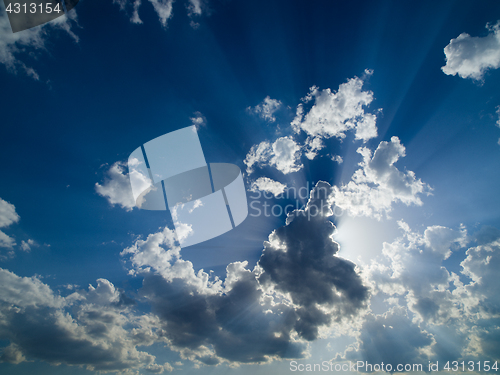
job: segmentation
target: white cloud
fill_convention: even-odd
[[[195,125],[197,129],[201,129],[199,128],[202,127],[206,126],[206,119],[201,112],[197,111],[194,114],[194,116],[190,118],[191,121],[193,125]]]
[[[160,22],[165,29],[168,25],[168,21],[173,17],[173,8],[174,0],[148,0],[152,5],[159,18]],[[130,17],[130,22],[137,24],[142,24],[143,22],[139,15],[139,9],[142,4],[142,0],[113,0],[113,3],[118,4],[121,10],[130,15],[130,9],[132,9],[132,13]],[[187,13],[190,19],[203,15],[207,8],[204,1],[200,0],[187,0],[186,4]],[[191,20],[191,26],[196,28],[200,25],[192,20]]]
[[[203,13],[202,6],[202,1],[200,0],[189,0],[188,9],[188,13],[190,17],[203,15],[201,14]]]
[[[23,251],[28,252],[32,250],[30,249],[34,246],[38,246],[38,245],[34,240],[30,239],[29,239],[26,241],[22,240],[21,244],[20,246]]]
[[[11,249],[12,249],[14,245],[16,245],[15,239],[11,237],[6,234],[2,231],[0,231],[0,247]],[[13,255],[13,253],[12,253],[9,255]]]
[[[304,104],[299,104],[297,110],[297,114],[291,125],[297,133],[302,129],[312,138],[328,138],[335,137],[341,139],[345,138],[347,131],[354,130],[356,139],[366,141],[377,136],[376,119],[376,115],[365,112],[365,107],[369,106],[373,99],[373,93],[370,91],[362,91],[363,80],[357,77],[355,77],[340,85],[337,92],[333,91],[329,88],[322,90],[315,86],[311,87],[309,92],[303,100],[306,104],[314,100],[314,103],[307,113],[304,115]]]
[[[95,186],[96,192],[107,199],[109,203],[113,205],[118,204],[128,211],[132,210],[136,205],[133,197],[128,173],[126,173],[124,163],[120,162],[116,162],[111,166],[107,172],[107,176],[103,184],[96,183]],[[144,176],[144,183],[145,187],[150,185]]]
[[[140,0],[135,0],[133,4],[133,12],[131,18],[131,22],[137,24],[141,24],[143,23],[139,16],[138,12],[140,5],[141,7],[142,1]]]
[[[262,142],[258,145],[253,146],[245,158],[244,162],[247,167],[247,173],[251,174],[254,170],[253,166],[257,165],[261,167],[268,165],[274,167],[283,173],[286,174],[298,171],[304,166],[300,162],[301,148],[292,137],[280,137],[272,145],[266,141]]]
[[[260,177],[252,184],[251,191],[264,191],[272,193],[275,197],[283,193],[287,186],[287,185],[271,179],[267,177]]]
[[[343,158],[339,155],[335,155],[331,157],[333,161],[337,162],[338,164],[342,164],[343,162]]]
[[[18,214],[16,213],[15,206],[8,202],[0,198],[0,228],[3,228],[9,226],[14,223],[18,222],[20,218]],[[2,231],[0,231],[0,247],[12,249],[15,244],[16,244],[14,239],[6,234]]]
[[[0,228],[2,227],[6,227],[14,223],[18,222],[20,218],[18,214],[16,213],[15,206],[8,202],[7,202],[1,198],[0,199]]]
[[[57,18],[43,25],[19,32],[13,33],[9,21],[7,13],[4,7],[4,3],[0,1],[0,63],[6,66],[9,71],[16,73],[20,70],[35,80],[39,80],[39,76],[33,68],[28,66],[17,57],[26,51],[37,50],[45,50],[45,42],[53,30],[63,30],[68,34],[78,43],[78,37],[72,32],[70,21],[66,15]],[[75,20],[76,16],[74,11],[70,13]]]
[[[280,108],[282,103],[278,100],[272,99],[268,96],[263,100],[263,102],[258,105],[254,107],[247,107],[247,111],[254,113],[260,116],[261,118],[270,122],[275,122],[276,118],[275,119],[274,113]]]
[[[410,171],[402,172],[394,166],[398,159],[405,156],[405,148],[400,142],[399,137],[392,137],[390,142],[382,141],[373,154],[368,148],[362,147],[357,150],[363,157],[363,161],[359,164],[361,168],[355,171],[350,182],[340,187],[334,186],[333,196],[335,205],[347,211],[354,216],[369,216],[380,219],[383,213],[387,214],[391,211],[393,202],[401,202],[407,205],[413,204],[421,206],[420,194],[430,190],[428,186],[415,176],[414,172]]]
[[[167,22],[173,15],[172,11],[173,5],[173,0],[149,0],[152,4],[159,17],[161,24],[165,27],[167,26]]]
[[[373,100],[373,92],[362,90],[364,80],[357,77],[355,77],[340,85],[337,93],[329,88],[320,91],[317,86],[312,86],[309,93],[303,98],[301,103],[297,106],[295,119],[289,124],[295,133],[305,132],[307,136],[304,144],[300,144],[290,136],[277,139],[272,145],[270,141],[265,141],[252,146],[246,157],[245,162],[249,175],[254,171],[253,165],[264,166],[269,165],[274,167],[286,174],[300,170],[304,166],[299,162],[302,153],[312,161],[325,146],[324,140],[333,137],[340,139],[345,138],[348,131],[354,131],[355,139],[365,142],[377,136],[376,118],[375,114],[365,112],[365,107],[369,106]],[[263,118],[271,122],[275,121],[274,113],[283,103],[267,96],[262,103],[254,108],[248,107],[247,110],[258,114]],[[365,76],[371,75],[373,71],[365,70]],[[335,161],[342,160],[339,156]],[[306,109],[309,104],[310,108]]]
[[[458,74],[461,78],[471,78],[475,80],[481,80],[487,70],[500,67],[500,21],[493,25],[487,24],[486,27],[489,32],[487,36],[483,37],[472,37],[466,33],[462,33],[456,38],[451,40],[449,44],[443,49],[446,56],[446,65],[442,67],[442,71],[448,75],[454,75]]]

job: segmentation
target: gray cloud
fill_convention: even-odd
[[[405,310],[399,307],[395,307],[384,314],[375,317],[371,315],[367,317],[362,327],[360,337],[360,345],[358,350],[347,350],[345,354],[345,359],[350,360],[360,360],[365,361],[371,364],[381,364],[382,362],[386,365],[391,364],[393,372],[398,364],[423,364],[423,370],[427,366],[429,357],[422,349],[429,348],[433,343],[433,336],[422,330],[407,317]],[[360,372],[373,372],[366,368],[360,368]]]
[[[330,319],[339,320],[344,317],[352,315],[362,308],[368,297],[368,289],[362,283],[353,263],[336,256],[340,246],[331,239],[336,227],[326,218],[332,214],[328,200],[331,190],[330,185],[320,181],[311,193],[311,197],[305,210],[296,210],[287,217],[287,225],[276,230],[269,236],[269,241],[265,242],[264,251],[258,264],[264,272],[258,277],[261,283],[285,294],[289,294],[294,304],[304,307],[298,314],[302,314],[300,324],[304,325],[300,330],[303,337],[314,340],[317,336],[317,326],[329,323]],[[324,306],[329,313],[322,312],[315,307]],[[307,324],[308,319],[313,324]]]
[[[497,327],[500,314],[500,291],[496,282],[496,271],[500,265],[500,230],[490,227],[482,228],[475,236],[478,246],[469,248],[463,261],[461,274],[471,280],[464,283],[465,278],[447,270],[442,263],[453,253],[464,248],[473,237],[469,237],[462,226],[459,231],[441,226],[430,226],[422,234],[412,231],[406,223],[398,222],[405,234],[391,243],[384,243],[383,250],[385,261],[377,260],[364,268],[364,274],[371,284],[373,291],[372,301],[390,306],[386,312],[378,315],[368,314],[359,332],[358,342],[335,360],[363,360],[374,363],[424,363],[428,361],[469,360],[498,360],[500,353],[498,349],[499,331]]]
[[[96,288],[90,286],[88,291],[78,291],[67,297],[62,297],[56,294],[45,284],[35,277],[31,278],[20,277],[6,270],[0,269],[0,281],[3,286],[0,292],[0,337],[10,341],[10,345],[4,348],[0,358],[2,362],[19,363],[25,360],[39,359],[51,363],[84,366],[89,370],[114,371],[136,368],[154,364],[155,357],[143,351],[136,350],[138,345],[147,346],[158,340],[154,326],[157,322],[153,316],[143,315],[137,316],[127,307],[131,303],[109,281],[102,279],[98,280]]]

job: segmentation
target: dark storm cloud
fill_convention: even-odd
[[[0,358],[1,362],[18,363],[33,359],[38,359],[51,363],[84,366],[91,370],[116,371],[150,365],[154,364],[154,356],[136,349],[136,345],[150,345],[155,339],[150,327],[145,324],[146,318],[141,324],[141,317],[134,316],[124,307],[116,307],[124,300],[123,293],[119,291],[107,280],[99,279],[96,288],[90,286],[88,291],[81,290],[65,298],[57,295],[46,285],[36,278],[23,278],[0,268],[0,284],[4,286],[0,292],[0,338],[10,341],[10,345],[3,349]]]
[[[266,313],[260,303],[262,293],[253,273],[247,270],[241,270],[238,279],[227,293],[207,295],[199,292],[195,287],[187,285],[183,280],[177,279],[169,282],[159,275],[149,275],[145,278],[142,294],[150,300],[154,311],[163,322],[164,334],[171,344],[179,350],[188,349],[184,354],[188,358],[208,364],[218,364],[221,358],[234,362],[265,362],[269,357],[292,358],[301,358],[306,348],[303,343],[291,341],[290,334],[292,324],[296,319],[293,309],[283,306],[274,306],[275,310],[283,314]],[[213,355],[202,355],[207,347],[213,347],[214,351]]]
[[[329,323],[331,319],[338,321],[344,317],[352,315],[364,306],[369,294],[356,270],[354,263],[336,256],[340,246],[331,238],[336,228],[327,218],[331,214],[329,198],[331,191],[331,186],[321,181],[311,193],[311,197],[305,210],[297,210],[290,214],[287,220],[287,225],[276,230],[270,235],[270,241],[264,243],[264,251],[259,261],[259,265],[264,271],[259,277],[259,281],[265,286],[272,286],[276,290],[289,294],[294,304],[304,307],[297,312],[302,316],[297,323],[299,332],[304,338],[311,340],[317,338],[317,327]],[[331,307],[334,314],[326,313],[316,309],[316,305]]]
[[[151,303],[153,311],[162,321],[162,334],[174,349],[180,352],[183,357],[198,362],[214,364],[224,361],[241,363],[264,362],[274,358],[303,358],[307,347],[306,342],[318,338],[320,327],[327,327],[332,323],[352,316],[365,306],[368,296],[368,288],[363,285],[353,263],[336,256],[339,246],[331,238],[335,228],[328,218],[331,214],[329,199],[332,187],[321,181],[313,191],[305,210],[297,210],[290,214],[285,226],[273,232],[264,246],[264,252],[256,268],[252,271],[246,268],[247,262],[228,264],[226,281],[218,287],[216,281],[199,283],[195,274],[186,268],[191,263],[180,259],[180,254],[162,250],[152,236],[139,247],[147,252],[153,248],[158,257],[173,263],[160,269],[161,275],[146,271],[141,295]],[[139,246],[133,252],[137,258]],[[179,257],[174,263],[173,256]]]

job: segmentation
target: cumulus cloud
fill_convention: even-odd
[[[267,177],[260,177],[253,183],[250,190],[253,191],[263,191],[272,193],[274,196],[278,196],[283,193],[287,186],[277,181],[271,179]]]
[[[362,91],[363,80],[357,77],[355,77],[340,85],[337,92],[333,91],[329,88],[322,90],[315,86],[311,87],[309,92],[303,100],[305,104],[299,104],[296,116],[291,125],[297,133],[302,130],[312,138],[329,138],[334,137],[344,139],[348,130],[355,130],[355,139],[366,141],[377,136],[376,119],[376,114],[365,113],[365,107],[369,106],[373,99],[373,93],[370,91]],[[305,113],[304,105],[310,102],[314,103],[307,113]],[[368,70],[367,74],[372,74]]]
[[[259,115],[263,119],[270,122],[275,122],[276,118],[275,119],[274,113],[280,108],[282,103],[278,100],[272,99],[268,96],[263,100],[263,102],[254,107],[248,107],[246,111]]]
[[[331,188],[327,183],[320,183],[311,194],[311,198],[304,210],[297,210],[288,216],[286,226],[273,232],[265,244],[261,259],[253,270],[249,269],[247,262],[237,262],[227,265],[225,281],[213,277],[202,270],[195,272],[192,263],[182,259],[173,231],[167,228],[144,239],[138,239],[121,254],[128,256],[133,266],[132,273],[139,273],[145,276],[140,295],[151,303],[153,313],[159,317],[165,338],[171,349],[178,351],[182,358],[200,364],[214,365],[223,362],[236,363],[253,363],[268,362],[276,358],[303,358],[306,354],[307,342],[320,336],[322,328],[351,319],[366,307],[368,288],[364,286],[354,264],[337,256],[338,245],[330,238],[335,228],[328,218],[331,214],[329,196]]]
[[[247,173],[251,174],[254,170],[254,165],[261,167],[268,165],[274,167],[283,173],[286,174],[298,171],[304,166],[300,163],[301,148],[292,137],[281,137],[271,144],[266,141],[260,143],[260,144],[252,146],[244,161],[244,162],[247,167]]]
[[[59,296],[48,286],[35,277],[30,278],[20,277],[4,269],[0,269],[0,281],[4,287],[0,291],[0,336],[10,341],[9,347],[3,349],[0,360],[4,362],[17,363],[27,360],[39,359],[52,364],[61,364],[84,366],[89,370],[102,371],[118,371],[154,365],[155,357],[143,351],[138,351],[137,346],[148,346],[159,340],[156,327],[157,319],[151,315],[134,315],[129,307],[133,304],[130,299],[117,289],[107,280],[99,279],[96,287],[89,286],[88,291],[80,290],[66,297]]]
[[[96,192],[107,199],[109,203],[113,205],[118,204],[128,211],[132,210],[136,204],[133,197],[129,177],[126,171],[125,163],[121,162],[115,162],[108,170],[103,184],[96,183],[95,186]],[[145,186],[149,186],[145,179],[144,181]]]
[[[0,63],[6,66],[9,71],[16,73],[20,71],[36,80],[39,80],[39,74],[32,68],[25,64],[18,56],[26,51],[45,50],[46,40],[56,30],[61,30],[67,33],[78,43],[78,38],[71,29],[71,23],[69,18],[65,15],[57,18],[46,24],[16,33],[13,33],[9,22],[7,13],[5,10],[3,1],[0,4]],[[76,12],[71,12],[72,17],[76,18]]]
[[[476,80],[482,80],[487,70],[499,68],[500,64],[500,21],[493,25],[487,24],[488,35],[484,37],[472,37],[466,33],[462,33],[456,38],[451,40],[449,44],[443,49],[446,57],[446,65],[442,67],[442,71],[448,75],[454,75],[458,74],[461,78],[470,78]]]
[[[246,157],[245,162],[249,174],[253,172],[253,165],[263,166],[267,165],[274,166],[285,174],[297,171],[303,167],[299,160],[303,153],[308,159],[313,160],[325,146],[324,139],[333,138],[344,139],[348,131],[353,131],[356,139],[365,142],[377,136],[376,115],[365,110],[373,100],[373,92],[363,90],[364,79],[355,77],[340,85],[338,91],[333,91],[329,88],[322,90],[315,86],[311,87],[309,92],[297,107],[295,119],[290,123],[291,130],[296,133],[295,138],[291,136],[279,138],[271,144],[268,140],[252,146]],[[254,108],[248,106],[247,111],[256,113],[263,118],[271,122],[275,121],[274,113],[283,103],[268,96],[263,102]],[[307,138],[303,143],[296,140],[300,132],[305,132]],[[371,75],[373,71],[365,70],[365,76]],[[342,160],[339,156],[336,161]]]
[[[405,156],[405,148],[400,142],[399,137],[392,137],[390,142],[382,141],[372,155],[372,151],[365,147],[358,148],[357,152],[362,155],[363,161],[359,164],[361,168],[355,171],[349,183],[340,187],[334,186],[333,194],[335,205],[355,216],[368,216],[380,219],[383,213],[387,214],[391,211],[393,202],[401,202],[407,205],[413,204],[422,205],[420,194],[431,191],[429,186],[416,177],[413,171],[401,171],[394,165],[400,158]]]

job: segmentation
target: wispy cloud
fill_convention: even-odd
[[[248,107],[247,110],[248,112],[256,114],[263,119],[270,122],[275,122],[276,120],[274,113],[280,108],[282,104],[279,100],[272,99],[268,95],[263,101],[263,102],[254,107]]]
[[[31,51],[45,51],[46,40],[57,30],[62,30],[72,37],[76,43],[79,39],[74,33],[71,28],[71,20],[65,15],[57,18],[46,24],[16,33],[13,33],[9,22],[9,20],[2,1],[0,4],[0,64],[5,65],[8,70],[14,73],[21,71],[35,80],[39,80],[40,78],[37,72],[23,61],[25,57],[20,57],[26,50]],[[73,20],[76,20],[76,12],[71,12]]]

